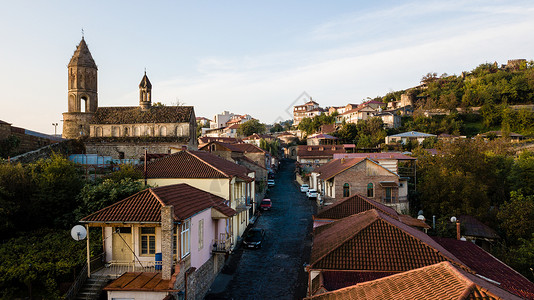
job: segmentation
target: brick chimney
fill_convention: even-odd
[[[460,226],[460,222],[458,220],[456,223],[457,239],[458,240],[462,239],[461,238]]]
[[[173,240],[174,218],[174,210],[173,206],[165,206],[161,208],[161,240],[162,262],[162,280],[170,280],[172,275],[173,251]]]

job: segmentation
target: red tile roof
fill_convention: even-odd
[[[147,174],[148,178],[231,178],[236,177],[248,181],[252,181],[252,178],[248,177],[248,171],[246,167],[241,166],[212,154],[205,151],[190,151],[184,150],[148,163],[147,168]]]
[[[464,235],[469,236],[481,238],[494,239],[500,239],[499,235],[493,229],[471,216],[467,215],[462,215],[458,217],[458,221],[463,225],[464,229]]]
[[[339,299],[374,299],[378,300],[387,299],[427,299],[431,300],[440,299],[478,299],[482,300],[497,299],[521,299],[480,278],[457,269],[453,265],[448,262],[443,262],[375,280],[362,283],[353,286],[330,292],[307,298],[306,299],[322,300]]]
[[[407,225],[425,228],[429,228],[431,227],[422,221],[406,215],[400,215],[393,209],[383,204],[358,194],[339,200],[334,204],[326,207],[318,212],[314,217],[314,219],[338,220],[352,215],[364,212],[371,209],[376,209],[397,220],[398,220]]]
[[[161,292],[177,292],[171,286],[171,280],[163,280],[160,272],[127,272],[102,289],[105,291],[128,291]]]
[[[175,221],[180,221],[189,218],[195,214],[209,208],[213,208],[229,217],[235,215],[236,211],[224,204],[226,200],[223,198],[185,184],[171,185],[146,189],[116,203],[94,213],[80,220],[87,223],[104,222],[161,222],[161,206],[174,206]]]
[[[389,160],[387,159],[396,160],[416,160],[416,158],[406,155],[400,153],[392,152],[386,152],[382,153],[339,153],[334,154],[334,159],[347,158],[362,158],[366,157],[373,160]]]
[[[320,145],[316,146],[304,145],[297,145],[297,155],[300,158],[323,158],[321,157],[332,158],[335,153],[345,153],[345,150],[342,145]]]
[[[365,158],[351,158],[349,159],[336,159],[329,162],[313,170],[313,172],[320,174],[319,178],[323,180],[327,180],[352,167],[367,159]]]
[[[471,242],[465,241],[458,241],[457,239],[433,237],[438,243],[457,257],[471,269],[477,273],[485,277],[500,283],[500,287],[510,292],[527,299],[534,299],[534,284],[517,272],[476,245]]]
[[[315,230],[310,262],[310,267],[314,269],[329,270],[341,270],[387,272],[402,272],[444,261],[450,261],[465,268],[458,259],[424,233],[408,226],[394,219],[379,211],[372,209],[316,228]]]

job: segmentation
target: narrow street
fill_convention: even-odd
[[[294,180],[294,162],[289,160],[283,160],[276,178],[276,185],[270,189],[269,197],[272,201],[273,209],[269,211],[263,212],[253,227],[264,228],[266,233],[262,248],[253,250],[240,248],[231,256],[230,260],[220,276],[226,276],[229,280],[223,292],[208,294],[207,299],[301,299],[306,296],[307,275],[304,271],[304,265],[309,258],[311,243],[312,216],[315,210],[315,204],[302,193]]]

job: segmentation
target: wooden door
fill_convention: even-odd
[[[132,245],[132,233],[130,227],[115,227],[113,236],[112,241],[113,252],[112,253],[112,259],[115,261],[119,261],[130,262],[133,260]]]

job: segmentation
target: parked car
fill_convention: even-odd
[[[269,199],[263,199],[260,204],[260,209],[265,211],[266,210],[271,210],[272,206],[272,201]]]
[[[313,189],[309,189],[306,193],[307,197],[310,199],[316,199],[318,195],[317,190]]]
[[[268,179],[267,183],[268,187],[271,187],[275,186],[275,180],[273,179]]]
[[[260,228],[251,228],[247,233],[243,241],[243,243],[244,247],[249,248],[261,248],[263,239],[264,239],[265,234],[265,230]]]
[[[309,188],[309,185],[307,184],[303,184],[302,186],[301,184],[300,191],[303,192],[308,192]]]

